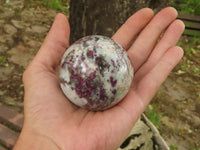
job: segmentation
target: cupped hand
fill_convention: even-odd
[[[183,50],[179,47],[175,46],[181,35],[184,29],[184,25],[182,21],[176,19],[177,15],[177,11],[170,7],[164,9],[154,16],[152,10],[147,8],[142,9],[130,17],[112,37],[116,41],[126,49],[135,71],[135,75],[131,89],[125,98],[117,105],[105,111],[94,112],[82,109],[69,102],[62,92],[59,85],[59,78],[56,69],[62,56],[68,45],[70,30],[69,24],[65,16],[61,14],[57,15],[53,24],[45,40],[38,53],[25,72],[23,78],[25,89],[24,108],[25,118],[23,130],[17,143],[15,149],[25,148],[22,143],[34,136],[39,138],[34,138],[36,143],[42,136],[42,139],[46,138],[55,148],[53,149],[72,150],[107,150],[116,149],[123,142],[133,126],[144,110],[161,84],[167,77],[170,72],[180,60],[183,55]],[[45,147],[45,144],[40,141],[41,147]],[[35,145],[33,140],[31,145]]]

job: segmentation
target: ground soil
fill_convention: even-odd
[[[52,9],[34,5],[22,0],[13,0],[11,1],[0,1],[0,102],[11,107],[13,109],[19,112],[23,113],[23,99],[24,93],[23,89],[22,76],[25,69],[34,57],[41,45],[53,21],[57,11]],[[200,74],[199,70],[200,66],[200,45],[194,45],[193,49],[195,49],[190,55],[186,55],[173,71],[161,87],[154,98],[150,106],[155,107],[158,111],[158,115],[162,114],[160,118],[161,122],[158,128],[160,132],[171,148],[183,150],[199,150],[200,146]],[[186,48],[189,42],[188,38],[182,37],[182,46]]]

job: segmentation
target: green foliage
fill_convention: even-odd
[[[2,65],[6,67],[10,66],[9,65],[6,57],[4,56],[0,56],[0,65]]]
[[[178,150],[178,148],[176,144],[174,144],[170,146],[170,150]]]
[[[191,58],[192,56],[196,54],[196,52],[200,50],[200,39],[195,37],[194,37],[189,40],[187,39],[189,38],[185,37],[184,41],[179,41],[177,45],[181,47],[184,47],[185,55]]]
[[[4,144],[0,143],[0,146],[5,148],[6,149],[7,148]]]
[[[191,150],[200,150],[200,146],[199,148],[195,148]]]
[[[161,118],[163,115],[163,114],[158,112],[158,111],[153,105],[149,105],[147,108],[146,113],[148,119],[158,128],[162,123]]]
[[[3,62],[3,56],[0,56],[0,62]]]
[[[44,0],[40,2],[41,4],[46,6],[47,7],[63,11],[66,13],[69,13],[69,1],[67,0]]]
[[[179,12],[190,14],[200,15],[200,1],[198,0],[172,0],[170,4],[171,6],[176,8]]]
[[[43,0],[43,2],[47,7],[56,9],[60,9],[61,7],[60,1],[58,0]]]
[[[67,14],[69,13],[69,0],[27,0],[27,1],[29,4],[29,6],[34,7],[43,6],[43,7],[55,9],[59,11],[60,12]]]
[[[200,39],[195,37],[191,38],[193,37],[187,38],[189,37],[184,37],[178,44],[179,47],[180,45],[183,49],[185,54],[185,57],[182,59],[180,64],[181,64],[179,69],[176,73],[181,75],[182,74],[188,73],[193,76],[198,77],[200,77],[200,66],[199,68],[200,62],[199,60],[200,56]]]

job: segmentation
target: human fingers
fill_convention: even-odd
[[[168,28],[165,32],[163,36],[156,46],[151,54],[151,55],[147,61],[137,72],[135,76],[134,83],[135,84],[148,72],[153,68],[162,57],[165,52],[171,47],[175,46],[183,32],[185,27],[184,23],[180,20],[175,20]]]
[[[128,51],[128,54],[131,60],[133,60],[132,64],[133,64],[134,69],[137,71],[140,66],[144,63],[150,54],[158,39],[163,31],[174,21],[177,16],[177,12],[174,8],[170,7],[168,7],[159,12],[144,29],[133,44]]]
[[[137,89],[131,89],[123,101],[119,103],[116,107],[116,109],[124,110],[121,112],[120,110],[120,113],[125,112],[125,113],[129,120],[131,120],[133,124],[134,123],[142,113],[156,92],[157,90],[167,77],[171,71],[176,65],[179,62],[183,55],[183,51],[182,48],[178,47],[172,47],[165,53],[155,67],[145,76],[141,80],[136,88]]]
[[[118,30],[113,36],[112,39],[116,41],[117,42],[122,45],[122,47],[126,49],[127,50],[130,46],[137,34],[146,26],[153,16],[153,11],[151,9],[147,8],[143,8],[127,19],[127,20]]]
[[[144,105],[145,106],[146,106],[152,97],[153,97],[157,90],[160,86],[165,80],[171,71],[177,64],[179,62],[183,55],[183,51],[181,47],[176,46],[171,48],[162,56],[162,57],[156,65],[139,81],[137,86],[136,89],[136,93],[138,93],[143,101]]]
[[[54,22],[50,30],[41,47],[34,60],[32,61],[37,62],[43,65],[48,69],[52,69],[55,70],[60,60],[68,45],[69,37],[70,33],[70,29],[68,21],[65,15],[59,13],[59,14],[56,15]]]

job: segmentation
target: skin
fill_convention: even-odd
[[[25,88],[24,109],[25,117],[23,129],[13,150],[31,149],[44,150],[42,149],[54,150],[77,150],[81,149],[88,150],[109,150],[118,148],[124,140],[156,92],[159,87],[164,81],[175,66],[180,60],[183,55],[182,48],[175,46],[181,35],[184,30],[184,25],[182,21],[176,19],[177,11],[173,8],[169,7],[162,10],[154,16],[153,11],[147,8],[142,9],[130,17],[113,36],[112,38],[119,43],[126,49],[135,70],[135,77],[131,88],[127,96],[119,104],[112,108],[101,112],[92,112],[77,107],[68,101],[60,89],[58,76],[56,72],[56,68],[68,44],[70,29],[69,24],[66,18],[63,14],[58,14],[42,46],[34,59],[24,73],[23,80]]]

